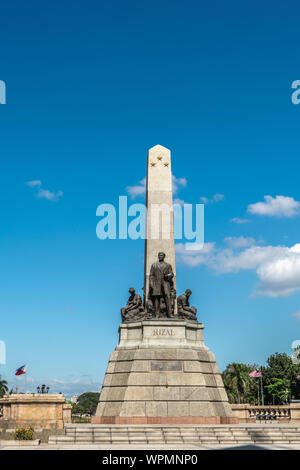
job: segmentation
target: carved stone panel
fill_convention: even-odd
[[[182,371],[183,369],[182,361],[151,361],[150,364],[150,368],[151,372],[174,371]]]

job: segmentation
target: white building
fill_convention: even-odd
[[[72,403],[76,404],[78,400],[79,395],[72,395],[70,399],[71,403]]]

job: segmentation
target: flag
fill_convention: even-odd
[[[24,365],[22,366],[16,370],[15,375],[18,376],[26,373],[26,365]]]
[[[250,373],[249,374],[250,377],[260,377],[262,376],[262,372],[257,369],[256,369]]]

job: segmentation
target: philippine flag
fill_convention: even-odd
[[[26,373],[26,365],[24,365],[22,366],[16,370],[15,375],[18,376]]]

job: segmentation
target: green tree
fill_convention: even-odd
[[[273,379],[281,379],[284,383],[286,388],[290,390],[290,395],[296,398],[300,396],[300,384],[298,379],[297,381],[297,376],[300,372],[300,364],[294,364],[291,357],[284,353],[276,353],[267,358],[267,367],[262,367],[263,378],[263,382],[265,394],[265,402],[271,404],[273,403],[273,397],[271,393],[272,388],[267,387],[274,384]]]
[[[247,395],[250,389],[251,385],[249,374],[251,370],[249,366],[241,363],[230,363],[226,368],[222,375],[224,383],[228,396],[230,402],[239,404],[247,401]]]
[[[85,415],[85,408],[82,406],[76,403],[73,403],[72,406],[72,415],[79,415],[80,417],[81,418],[84,413]]]
[[[0,377],[0,398],[2,398],[8,391],[8,386],[7,381],[1,378],[1,375]]]
[[[226,392],[228,397],[229,403],[237,403],[238,399],[237,393],[235,388],[232,385],[232,381],[230,375],[226,373],[225,374],[225,370],[222,374],[223,381]]]
[[[270,384],[264,387],[268,390],[268,393],[274,398],[274,402],[281,404],[282,403],[286,402],[290,394],[290,391],[288,387],[287,389],[286,383],[287,382],[282,379],[274,378],[272,380],[272,384]]]
[[[94,414],[96,410],[98,404],[100,393],[96,392],[86,392],[78,397],[77,404],[81,406],[84,409],[84,413],[86,413],[90,415],[90,416]]]

